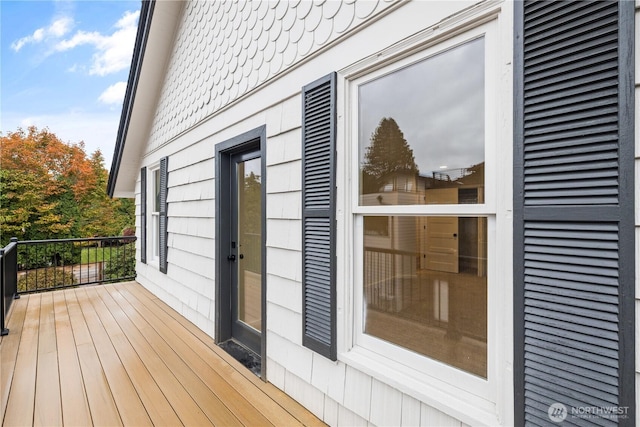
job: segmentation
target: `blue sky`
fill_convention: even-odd
[[[14,1],[0,0],[0,131],[4,134],[32,125],[42,128],[46,127],[64,141],[74,143],[84,142],[87,155],[100,148],[105,158],[105,167],[110,168],[137,27],[141,1],[83,1]]]

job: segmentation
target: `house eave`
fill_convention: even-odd
[[[133,56],[120,121],[107,188],[110,197],[131,198],[135,196],[135,188],[142,155],[148,139],[148,135],[153,119],[158,94],[161,89],[167,60],[169,56],[182,5],[180,1],[168,1],[144,0],[142,4]]]

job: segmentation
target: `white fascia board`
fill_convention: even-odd
[[[122,155],[114,188],[114,197],[134,197],[136,184],[145,148],[148,143],[149,132],[153,122],[157,102],[164,80],[166,68],[173,46],[176,30],[181,13],[183,2],[179,1],[156,1],[155,3],[149,35],[144,50],[141,69],[137,79],[137,85],[134,96],[133,105],[128,122]]]

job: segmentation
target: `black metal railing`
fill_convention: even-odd
[[[120,236],[116,237],[108,237],[44,240],[17,241],[17,294],[29,293],[83,285],[125,281],[135,279],[135,236]]]
[[[13,238],[9,244],[4,248],[0,249],[0,287],[2,296],[1,301],[1,314],[0,335],[5,335],[9,332],[6,326],[6,319],[13,300],[17,297],[17,239]]]

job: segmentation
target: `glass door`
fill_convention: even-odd
[[[258,151],[233,155],[231,164],[232,194],[231,213],[231,253],[227,259],[235,265],[232,269],[231,299],[232,337],[260,355],[262,324],[262,276],[262,206],[261,157]]]

